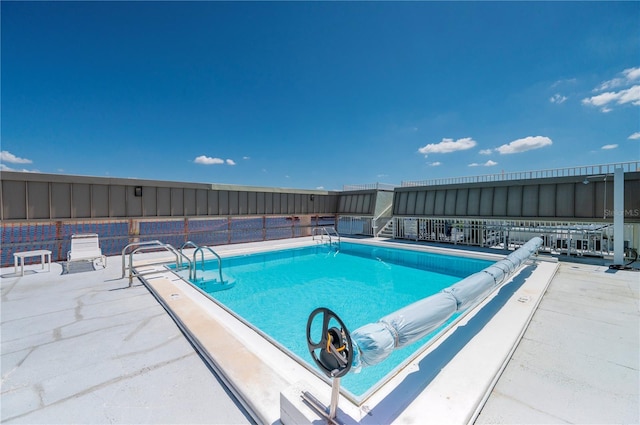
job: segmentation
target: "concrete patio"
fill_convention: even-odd
[[[50,273],[36,265],[26,266],[24,277],[14,274],[13,267],[0,269],[2,345],[1,350],[2,387],[0,420],[4,423],[190,423],[235,424],[252,423],[251,417],[200,357],[157,301],[139,281],[129,288],[127,279],[121,279],[120,257],[110,257],[107,268],[94,270],[90,264],[72,264],[71,273],[63,273],[62,263],[53,263]],[[580,262],[562,262],[520,343],[475,422],[479,424],[548,423],[640,423],[639,392],[640,327],[639,298],[640,273],[632,271],[610,271],[600,259]],[[232,246],[220,249],[238,249]]]

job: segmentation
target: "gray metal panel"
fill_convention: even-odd
[[[28,219],[49,219],[49,184],[45,182],[28,182]]]
[[[3,192],[5,199],[3,202],[3,215],[5,220],[14,219],[26,219],[26,207],[27,203],[26,194],[26,187],[27,183],[23,181],[12,181],[2,180]]]
[[[625,213],[624,211],[625,220],[631,218],[635,218],[636,220],[640,218],[640,180],[636,180],[632,181],[626,180],[624,188],[624,203]]]
[[[366,214],[374,214],[375,210],[375,197],[373,193],[369,193],[365,194],[365,201],[364,206],[365,204],[365,209],[363,212]]]
[[[594,217],[595,209],[595,184],[575,184],[575,217],[590,218]]]
[[[436,191],[434,190],[429,190],[426,194],[425,205],[424,209],[425,215],[434,215],[435,205]]]
[[[507,200],[507,210],[506,215],[512,217],[521,217],[522,215],[523,190],[523,186],[512,186],[508,187]]]
[[[196,215],[201,216],[208,214],[208,205],[207,196],[209,191],[205,189],[196,189]]]
[[[92,217],[97,218],[105,218],[109,217],[109,185],[93,185],[91,191]]]
[[[415,214],[419,216],[419,215],[423,215],[425,211],[425,206],[426,192],[424,191],[421,191],[417,192]]]
[[[342,195],[339,200],[339,205],[338,212],[342,213],[346,211],[347,196],[346,195]]]
[[[90,184],[83,184],[73,183],[72,186],[72,218],[91,218],[91,207]]]
[[[142,198],[143,206],[143,216],[153,217],[158,215],[157,207],[157,203],[158,195],[156,187],[143,187],[143,194]]]
[[[407,206],[406,208],[407,214],[411,215],[415,215],[416,205],[417,192],[415,191],[410,191],[412,192],[407,192]]]
[[[499,186],[494,188],[493,199],[493,207],[492,212],[493,212],[492,216],[502,217],[506,216],[507,208],[507,204],[508,188],[504,186]]]
[[[263,192],[257,192],[256,195],[256,213],[259,214],[265,214],[266,212],[266,208],[265,193]]]
[[[247,193],[247,213],[250,214],[257,214],[257,199],[258,193],[252,191]]]
[[[290,214],[294,214],[295,212],[295,195],[290,193],[291,194],[287,194],[287,213]]]
[[[183,188],[183,204],[184,208],[183,215],[188,216],[192,216],[197,215],[196,200],[196,193],[194,188]]]
[[[273,193],[265,193],[265,209],[264,214],[274,214],[274,203],[273,198],[275,194]]]
[[[309,213],[316,213],[319,211],[319,207],[321,204],[320,199],[321,201],[321,197],[318,195],[309,195],[308,200],[308,205],[307,209]]]
[[[337,204],[338,204],[339,196],[337,195],[330,195],[325,198],[326,199],[325,204],[325,212],[333,214],[335,213]]]
[[[456,211],[457,189],[447,189],[445,197],[445,206],[444,215],[449,216],[454,216]]]
[[[184,216],[184,188],[171,188],[171,216]]]
[[[455,213],[456,216],[468,216],[468,196],[469,190],[465,188],[462,188],[457,190],[456,200]]]
[[[339,212],[347,213],[347,214],[352,212],[351,208],[353,208],[351,206],[353,202],[353,194],[352,196],[351,194],[344,197],[344,209]]]
[[[125,207],[126,203],[126,195],[125,186],[119,185],[111,185],[110,188],[109,201],[110,199],[110,217],[127,217],[127,212]],[[75,204],[76,189],[75,191],[75,184],[73,194]]]
[[[597,218],[604,218],[606,212],[606,217],[612,218],[613,202],[613,182],[611,181],[603,182],[605,181],[598,181],[592,183],[595,187],[595,210]]]
[[[536,183],[536,185],[527,185],[523,187],[522,215],[526,217],[533,217],[537,216],[538,212],[538,195],[539,187]]]
[[[127,217],[138,217],[142,216],[142,197],[135,197],[135,186],[126,186],[126,201]],[[93,188],[94,192],[96,187],[94,184]]]
[[[51,190],[51,219],[58,219],[69,218],[71,215],[71,185],[67,183],[52,183]]]
[[[397,198],[396,199],[398,204],[397,207],[397,214],[401,215],[405,215],[410,214],[407,210],[407,209],[408,192],[401,192],[397,194]]]
[[[299,214],[303,213],[305,211],[303,208],[303,195],[301,194],[294,194],[294,213]],[[304,196],[305,201],[308,196]]]
[[[157,216],[171,216],[171,192],[170,188],[164,187],[157,187]]]
[[[281,212],[281,193],[273,193],[272,200],[272,209],[273,209],[272,213],[275,214],[280,214]]]
[[[218,198],[219,214],[222,215],[228,215],[229,213],[229,192],[225,190],[220,190],[218,193]]]
[[[575,184],[571,183],[567,184],[558,184],[556,190],[556,210],[555,217],[574,217],[574,188]]]
[[[554,217],[555,215],[556,184],[541,184],[539,188],[539,192],[538,203],[539,201],[538,216],[541,217]]]
[[[469,188],[468,192],[467,207],[467,216],[475,216],[479,215],[480,211],[480,202],[481,188]]]
[[[241,191],[242,192],[238,192],[238,214],[244,215],[243,214],[248,214],[248,199],[247,192]]]
[[[217,190],[210,190],[208,193],[208,213],[215,216],[219,215],[219,191]]]
[[[493,203],[494,187],[481,187],[480,204],[480,214],[478,215],[485,217],[489,217],[493,216]]]
[[[434,215],[439,216],[440,216],[444,215],[445,211],[445,207],[446,191],[444,190],[437,190],[436,193],[435,203],[434,210]]]

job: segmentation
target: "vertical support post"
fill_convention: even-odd
[[[339,399],[340,377],[338,377],[333,379],[332,384],[331,402],[330,405],[329,418],[332,420],[336,418],[337,410],[338,403]]]
[[[614,201],[613,208],[614,230],[614,265],[622,265],[624,256],[624,172],[623,168],[616,168],[614,172]]]

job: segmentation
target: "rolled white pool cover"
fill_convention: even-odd
[[[390,355],[392,351],[410,344],[432,332],[444,323],[456,312],[465,310],[481,301],[516,271],[544,243],[540,237],[534,237],[520,248],[501,260],[479,272],[475,273],[438,293],[411,304],[382,318],[377,322],[362,326],[351,333],[354,350],[352,370],[357,373],[361,367],[374,365],[381,362]]]

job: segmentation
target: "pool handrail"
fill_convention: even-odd
[[[125,246],[121,252],[122,260],[122,272],[121,279],[125,277],[127,267],[125,263],[126,252],[129,248],[136,247],[128,253],[129,259],[129,287],[132,286],[134,276],[141,276],[156,273],[158,271],[140,272],[135,271],[132,265],[133,261],[133,254],[149,249],[161,249],[169,252],[175,255],[176,270],[183,269],[182,259],[186,260],[189,270],[193,268],[191,260],[183,254],[175,249],[172,245],[164,243],[158,240],[152,240],[154,241],[139,242],[131,243]],[[147,265],[162,264],[166,263],[166,261],[159,261],[161,262],[147,263]]]
[[[321,227],[314,227],[312,230],[312,240],[315,240],[315,236],[317,236],[317,229],[322,231],[319,236],[321,236],[320,241],[324,240],[324,235],[326,234],[329,240],[329,245],[332,246],[332,231],[334,236],[337,236],[337,242],[336,244],[339,250],[340,246],[340,236],[334,226],[323,226]]]
[[[200,246],[196,248],[193,254],[193,266],[190,270],[190,279],[194,280],[196,279],[197,261],[196,255],[199,251],[201,255],[201,263],[202,269],[204,272],[204,254],[203,250],[205,249],[211,253],[217,258],[219,275],[221,284],[224,284],[223,276],[222,271],[222,261],[220,256],[211,248],[207,246]]]

